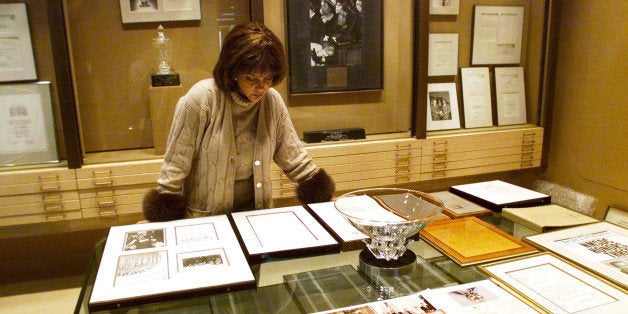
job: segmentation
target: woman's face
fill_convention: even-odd
[[[244,73],[237,76],[237,80],[240,94],[246,98],[251,102],[255,103],[259,101],[264,95],[272,85],[273,81],[273,77],[272,73],[268,72],[254,72],[252,73]]]

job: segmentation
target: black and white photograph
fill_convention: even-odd
[[[159,251],[155,252],[148,252],[144,253],[119,256],[118,262],[115,275],[114,287],[125,286],[140,284],[144,284],[147,282],[158,280],[163,280],[168,278],[167,256],[167,251]]]
[[[382,89],[382,1],[340,0],[295,0],[287,1],[288,13],[288,45],[290,64],[290,90],[291,94],[338,91]]]
[[[218,267],[224,267],[228,266],[228,261],[224,249],[214,249],[179,253],[177,257],[178,261],[179,272],[186,272],[203,271]]]
[[[427,131],[435,130],[454,129],[460,128],[460,121],[457,96],[455,83],[434,83],[432,84],[428,84],[427,115]]]
[[[129,0],[130,4],[130,10],[134,12],[141,11],[158,11],[158,5],[157,0]]]
[[[161,247],[165,246],[165,229],[154,229],[152,230],[144,230],[129,232],[126,233],[125,238],[123,251],[127,251],[154,248]]]
[[[123,23],[137,23],[154,22],[177,21],[201,20],[200,0],[119,0],[122,20]]]

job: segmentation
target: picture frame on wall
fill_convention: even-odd
[[[520,64],[521,56],[524,21],[524,7],[520,6],[480,6],[476,5],[474,8],[474,21],[473,26],[472,65],[507,64]]]
[[[428,84],[427,111],[427,131],[453,129],[457,129],[461,127],[460,122],[458,103],[455,83],[433,83]]]
[[[525,85],[523,67],[496,67],[494,70],[498,125],[504,125],[523,124],[527,123],[526,108]]]
[[[459,35],[455,33],[446,34],[440,33],[429,34],[428,72],[428,76],[441,76],[456,75],[458,68],[458,39]]]
[[[7,3],[5,4],[0,4],[0,32],[0,59],[0,82],[16,82],[21,81],[36,80],[37,76],[29,26],[26,3]]]
[[[161,22],[170,21],[201,20],[200,0],[120,0],[120,6],[122,21],[124,23]]]
[[[472,67],[470,68],[461,68],[461,78],[463,98],[464,118],[465,128],[487,127],[493,125],[491,91],[489,67]]]
[[[0,129],[4,131],[0,135],[0,166],[9,166],[35,164],[50,163],[58,162],[58,157],[50,91],[50,82],[38,82],[34,83],[10,84],[0,84]]]
[[[458,15],[459,13],[460,0],[430,0],[429,14],[434,15]]]
[[[287,16],[287,42],[290,67],[288,84],[290,94],[302,94],[351,91],[383,90],[383,1],[372,1],[356,3],[351,1],[334,3],[330,1],[286,0]]]

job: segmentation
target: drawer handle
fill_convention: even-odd
[[[525,162],[522,162],[521,165],[522,168],[528,168],[533,167],[533,162],[529,161]]]
[[[443,178],[447,177],[447,175],[445,171],[436,171],[438,172],[433,172],[432,174],[432,178]]]
[[[60,190],[60,188],[58,184],[54,184],[52,185],[42,185],[41,187],[41,191],[44,192],[56,192]]]
[[[440,162],[447,161],[447,154],[445,153],[438,153],[440,154],[435,154],[432,159],[433,159],[433,162]]]
[[[447,163],[436,163],[434,164],[433,165],[433,169],[436,170],[443,170],[448,168]]]
[[[63,205],[61,204],[45,204],[44,207],[44,211],[52,212],[57,211],[62,211],[63,209]]]
[[[99,216],[104,217],[111,217],[116,216],[118,215],[116,209],[109,211],[99,211]]]
[[[395,182],[397,183],[401,183],[410,182],[410,177],[406,175],[404,176],[395,176]]]
[[[101,171],[93,171],[93,175],[96,176],[96,175],[111,174],[111,170],[103,170]]]
[[[46,220],[53,221],[57,221],[66,219],[65,218],[65,214],[60,214],[48,215],[47,213],[46,218]]]
[[[102,201],[99,200],[97,203],[98,206],[101,207],[110,207],[115,205],[115,201],[114,200]]]
[[[113,184],[113,182],[111,179],[110,181],[98,182],[94,182],[94,185],[97,186],[109,186]]]
[[[43,175],[39,176],[39,180],[49,180],[53,179],[58,180],[58,175],[56,174],[52,175]]]

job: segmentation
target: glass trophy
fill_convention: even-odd
[[[153,40],[153,47],[158,63],[158,72],[151,75],[151,81],[153,86],[175,86],[180,84],[179,75],[172,71],[171,67],[169,64],[171,57],[172,44],[170,39],[166,37],[163,26],[160,24],[157,30],[158,35]]]

